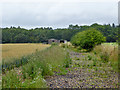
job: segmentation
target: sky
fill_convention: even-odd
[[[26,28],[46,27],[59,28],[65,28],[69,26],[70,24],[77,25],[75,24],[82,25],[90,25],[94,23],[103,24],[111,24],[113,23],[118,24],[118,0],[1,0],[0,3],[0,24],[2,27],[19,26]]]

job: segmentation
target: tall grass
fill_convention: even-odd
[[[113,66],[114,70],[118,71],[118,45],[116,44],[110,44],[112,43],[108,44],[110,43],[104,43],[106,44],[99,45],[94,48],[92,52],[96,55],[97,55],[98,58],[104,62],[109,62],[110,61],[111,62],[111,66]]]
[[[28,63],[23,65],[19,68],[18,67],[17,71],[14,69],[13,69],[9,71],[5,71],[5,74],[3,76],[3,88],[8,88],[12,87],[17,88],[15,87],[19,88],[18,87],[20,88],[22,87],[35,88],[41,88],[46,87],[44,77],[49,75],[53,75],[54,73],[54,71],[60,71],[66,68],[67,66],[68,68],[71,61],[69,55],[66,50],[58,46],[51,46],[51,47],[45,50],[41,51],[36,51],[33,55],[28,58]],[[15,77],[12,77],[13,76]]]

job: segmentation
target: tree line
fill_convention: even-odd
[[[54,29],[50,27],[45,28],[45,27],[38,28],[32,29],[28,29],[30,30],[23,28],[19,27],[21,26],[16,27],[12,27],[12,25],[9,29],[8,27],[4,28],[0,28],[1,31],[2,29],[2,43],[40,43],[47,42],[47,40],[52,38],[59,39],[59,40],[62,39],[70,41],[73,36],[77,33],[83,31],[84,31],[90,28],[94,28],[102,33],[106,38],[106,42],[116,42],[118,39],[118,27],[120,26],[118,26],[113,23],[112,25],[108,24],[106,25],[102,25],[95,23],[89,26],[85,25],[84,26],[74,25],[69,25],[69,27],[67,28],[60,28]]]

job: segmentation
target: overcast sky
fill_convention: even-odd
[[[0,15],[1,19],[2,27],[19,26],[26,28],[45,27],[61,28],[68,27],[68,25],[72,24],[85,25],[90,25],[94,23],[104,24],[108,24],[108,23],[112,24],[113,23],[117,24],[118,22],[118,0],[1,0],[0,3],[1,8],[0,9]]]

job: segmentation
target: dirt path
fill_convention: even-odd
[[[49,88],[117,88],[118,86],[118,74],[115,72],[113,70],[109,65],[108,63],[106,66],[106,64],[99,62],[97,62],[96,66],[93,65],[93,61],[87,59],[88,55],[84,53],[82,53],[70,52],[70,56],[72,59],[72,63],[70,67],[71,68],[66,68],[67,72],[68,71],[66,75],[56,75],[58,74],[48,77],[47,79],[46,77],[47,84]]]

